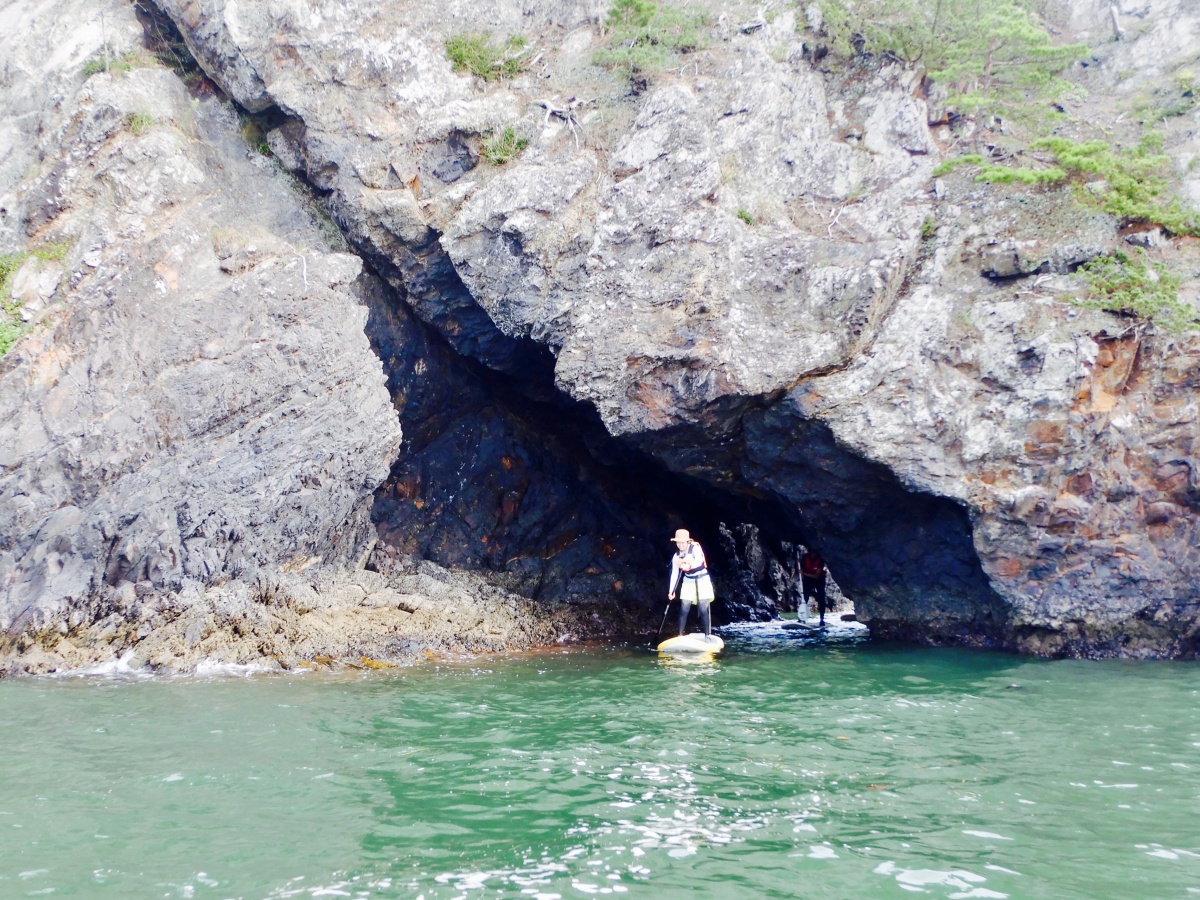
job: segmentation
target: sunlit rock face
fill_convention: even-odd
[[[1052,654],[1191,654],[1197,595],[1196,344],[1071,307],[1071,270],[1120,240],[1111,218],[1081,211],[1066,191],[998,193],[930,173],[947,150],[915,75],[895,66],[846,72],[822,71],[790,12],[743,28],[735,10],[712,27],[715,38],[676,72],[616,87],[584,63],[604,39],[593,8],[569,3],[341,5],[334,16],[302,3],[168,2],[164,4],[209,72],[247,109],[279,108],[291,121],[270,138],[280,158],[323,190],[350,239],[456,350],[530,385],[544,384],[546,359],[529,350],[531,342],[550,351],[556,387],[595,409],[609,434],[654,458],[698,492],[753,501],[770,510],[773,533],[818,544],[876,632],[933,641],[1003,645]],[[451,69],[443,44],[454,33],[526,37],[538,65],[513,81],[489,83]],[[510,125],[529,138],[529,147],[501,167],[480,158],[486,136]],[[1059,12],[1074,28],[1096,30],[1102,10],[1078,4]],[[1140,29],[1138,52],[1171,51],[1159,30]],[[1094,62],[1101,69],[1136,51],[1123,48]]]
[[[785,561],[784,544],[816,544],[874,632],[931,642],[988,645],[1067,655],[1195,655],[1200,467],[1196,454],[1200,345],[1130,321],[1072,306],[1075,267],[1124,243],[1112,218],[1079,207],[1068,189],[993,190],[960,175],[932,177],[955,135],[926,101],[921,75],[893,64],[832,68],[789,10],[767,21],[755,9],[728,7],[707,24],[704,43],[672,69],[628,80],[589,63],[605,39],[602,8],[572,2],[318,5],[290,0],[163,0],[203,68],[246,111],[260,114],[272,156],[316,192],[353,249],[387,286],[354,277],[344,256],[257,212],[250,218],[284,249],[214,244],[189,190],[218,206],[212,221],[245,215],[260,188],[239,180],[182,182],[138,212],[188,206],[175,242],[281,298],[334,292],[317,306],[331,321],[315,330],[305,378],[348,364],[358,394],[338,396],[338,435],[305,435],[264,470],[279,478],[346,439],[345,465],[300,490],[342,490],[336,513],[299,528],[232,528],[266,542],[257,559],[348,559],[369,544],[366,495],[382,482],[370,513],[379,539],[367,563],[382,570],[413,554],[485,572],[529,597],[608,599],[656,610],[673,528],[692,526],[714,555],[721,553],[720,523],[756,522],[759,546]],[[1122,82],[1120,68],[1150,56],[1168,74],[1198,28],[1194,15],[1176,15],[1171,28],[1131,28],[1124,41],[1098,47],[1086,73],[1099,97]],[[49,162],[26,184],[33,143],[13,157],[5,227],[53,237],[70,204]],[[448,36],[485,33],[525,38],[531,64],[518,78],[493,83],[453,70],[444,50]],[[1079,1],[1055,12],[1073,32],[1102,35],[1109,5]],[[175,296],[158,246],[135,253],[148,295]],[[1195,133],[1172,123],[1168,144],[1191,191]],[[364,363],[360,301],[371,311],[366,330],[407,437],[399,449],[376,358]],[[158,222],[145,238],[114,224],[119,239],[75,250],[113,252],[176,233]],[[53,115],[45,133],[70,148],[83,94]],[[219,329],[217,353],[240,359],[254,326]],[[488,144],[510,127],[529,143],[501,166]],[[9,542],[24,559],[37,527],[21,520]],[[72,91],[97,91],[117,79],[73,75]],[[81,292],[101,274],[68,257]],[[273,162],[251,165],[264,184],[285,185]],[[4,361],[8,377],[29,380],[34,364]],[[1185,5],[1165,0],[1147,7],[1148,22]],[[119,201],[156,180],[145,174],[115,193]],[[33,361],[38,343],[27,337],[13,359]],[[43,510],[76,508],[56,494]],[[45,447],[14,436],[3,447]],[[182,285],[204,281],[197,262]],[[344,530],[311,539],[334,520]],[[1079,114],[1106,115],[1101,101]]]
[[[0,361],[0,627],[13,630],[122,591],[142,597],[314,565],[353,568],[371,538],[370,505],[396,454],[401,434],[379,363],[363,331],[366,315],[363,264],[335,235],[323,234],[291,180],[265,159],[247,152],[234,111],[211,91],[190,95],[179,77],[140,49],[144,31],[130,7],[100,15],[93,3],[7,5],[2,37],[6,84],[0,106],[7,149],[0,171],[0,236],[9,251],[30,251],[11,284],[30,329]],[[108,62],[136,63],[88,75],[84,63],[104,64],[103,38],[110,44]]]

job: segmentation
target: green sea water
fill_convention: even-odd
[[[727,652],[715,661],[686,664],[631,645],[446,663],[381,673],[189,678],[79,677],[0,682],[0,897],[111,898],[568,898],[592,896],[758,898],[1168,898],[1200,896],[1200,667],[1187,663],[1037,661],[990,653],[898,648],[871,644],[846,628],[822,641],[772,625],[727,633]]]

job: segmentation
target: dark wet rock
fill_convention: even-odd
[[[673,75],[610,80],[584,64],[603,39],[591,7],[565,0],[340,5],[336,30],[322,17],[259,0],[162,0],[205,70],[245,110],[258,115],[277,160],[321,197],[337,228],[388,287],[374,283],[295,205],[275,206],[287,176],[234,138],[231,113],[209,96],[193,112],[167,72],[93,76],[52,71],[36,41],[19,50],[5,113],[13,149],[4,162],[3,240],[14,247],[66,237],[73,243],[59,270],[30,263],[18,282],[23,309],[53,326],[26,338],[0,367],[15,396],[0,438],[7,515],[2,541],[11,608],[86,603],[135,586],[201,604],[188,585],[288,566],[403,573],[413,554],[476,570],[528,596],[582,600],[600,593],[654,610],[674,526],[691,527],[709,550],[733,614],[750,617],[797,601],[787,545],[815,545],[873,633],[938,643],[1004,646],[1050,655],[1195,655],[1200,648],[1197,431],[1200,346],[1101,312],[1073,308],[1075,266],[1127,243],[1107,216],[1080,213],[1069,188],[990,189],[959,173],[931,179],[954,125],[916,73],[890,63],[836,68],[798,29],[794,9],[747,31],[718,18],[711,41]],[[1170,16],[1101,46],[1084,76],[1092,87],[1124,95],[1186,57],[1200,20],[1182,0],[1165,0]],[[538,71],[494,84],[452,70],[443,48],[448,30],[522,36],[543,48]],[[1104,27],[1112,10],[1096,0],[1063,0],[1047,10],[1078,35]],[[369,330],[408,440],[397,452],[394,415],[364,345],[360,303],[371,307]],[[1166,125],[1185,191],[1196,191],[1194,134]],[[511,126],[529,145],[503,167],[487,162],[483,142]],[[214,285],[221,312],[172,306],[193,285]],[[203,342],[172,341],[172,326],[196,319]],[[123,51],[137,36],[131,15],[110,26]],[[41,23],[89,20],[77,0]],[[165,126],[132,134],[144,106]],[[180,401],[165,389],[205,373]],[[208,619],[181,635],[203,647]],[[92,636],[128,640],[111,621]]]
[[[389,476],[378,492],[372,513],[380,539],[370,564],[384,571],[415,556],[448,566],[487,572],[495,582],[530,598],[589,602],[603,597],[633,608],[642,608],[664,592],[670,554],[668,522],[687,522],[690,504],[673,496],[669,485],[654,485],[655,475],[645,462],[616,448],[588,408],[576,404],[529,398],[523,382],[496,373],[461,357],[385,290],[374,296],[367,331],[389,374],[389,385],[407,437]]]
[[[441,46],[447,16],[464,29],[568,40],[570,51],[546,61],[560,89],[578,75],[568,65],[600,40],[576,4],[349,7],[338,40],[296,21],[277,31],[267,4],[165,3],[208,69],[247,106],[273,101],[305,125],[306,169],[337,172],[329,183],[332,205],[352,240],[457,350],[534,384],[552,361],[556,386],[595,408],[607,430],[719,504],[754,506],[754,520],[780,540],[816,542],[864,620],[877,632],[933,642],[1003,645],[1050,653],[1176,653],[1190,632],[1199,560],[1192,507],[1170,503],[1144,475],[1175,459],[1191,459],[1197,404],[1187,384],[1195,345],[1138,332],[1139,377],[1099,362],[1116,339],[1111,317],[1071,310],[1071,268],[1119,244],[1114,223],[1101,216],[1075,221],[1070,190],[985,190],[962,175],[930,180],[939,150],[916,76],[896,66],[828,76],[810,64],[791,10],[749,35],[732,28],[679,79],[650,79],[642,92],[598,99],[618,126],[580,142],[590,119],[563,111],[533,75],[491,87],[451,72]],[[423,159],[468,159],[471,142],[505,123],[531,137],[529,148],[504,167],[479,164],[449,180],[423,169]],[[1114,56],[1177,52],[1164,33],[1148,31]],[[1094,22],[1097,10],[1082,2],[1057,11],[1064,21]],[[1139,621],[1131,645],[1117,648],[1107,636]],[[1081,496],[1072,487],[1086,471],[1096,480]],[[533,340],[553,356],[524,359]],[[936,223],[935,240],[922,241],[922,224]],[[481,310],[498,332],[470,318]],[[406,62],[384,71],[379,58]]]
[[[779,617],[776,600],[764,591],[764,584],[768,583],[766,554],[759,540],[758,528],[749,524],[742,524],[731,529],[722,522],[719,527],[721,557],[728,567],[713,578],[719,602],[714,606],[714,619],[719,625],[734,621],[764,621]]]
[[[256,576],[255,572],[354,566],[370,536],[370,501],[396,453],[400,434],[379,363],[364,334],[362,262],[313,220],[296,188],[276,167],[248,151],[232,109],[210,93],[192,98],[176,74],[149,59],[125,73],[102,72],[83,79],[79,67],[100,48],[99,35],[81,30],[82,43],[59,55],[39,50],[51,32],[37,29],[12,58],[17,89],[4,92],[4,114],[23,142],[0,170],[5,212],[0,238],[12,249],[55,247],[59,261],[53,292],[31,322],[32,330],[0,361],[0,628],[19,635],[25,623],[72,616],[81,606],[142,589],[174,593]],[[108,20],[112,57],[133,51],[140,28],[131,10]],[[63,3],[61,17],[74,19],[87,4]],[[95,640],[115,641],[116,623],[107,623]],[[193,643],[203,637],[198,625],[184,635]]]

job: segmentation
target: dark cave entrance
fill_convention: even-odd
[[[507,588],[530,598],[574,602],[609,601],[649,615],[665,598],[674,529],[687,527],[706,549],[722,601],[713,611],[717,623],[773,618],[780,603],[787,605],[787,567],[782,563],[796,538],[783,509],[772,499],[731,492],[675,472],[636,445],[610,437],[592,407],[570,399],[551,386],[552,366],[532,368],[543,380],[498,372],[458,353],[389,289],[373,296],[367,334],[384,364],[404,431],[403,447],[389,478],[377,493],[373,515],[381,540],[373,564],[386,568],[390,559],[416,555],[449,566],[482,571]]]
[[[888,470],[839,445],[825,424],[802,418],[786,395],[738,400],[705,412],[705,422],[622,439],[610,436],[591,407],[570,399],[551,385],[552,358],[518,372],[501,372],[461,355],[391,290],[382,290],[372,299],[368,334],[385,367],[405,434],[401,454],[376,497],[373,515],[380,537],[376,566],[411,555],[482,572],[517,593],[536,599],[615,603],[656,623],[663,610],[674,529],[687,527],[706,549],[717,590],[714,623],[766,620],[796,606],[801,595],[797,563],[800,545],[815,546],[827,560],[831,575],[876,634],[927,641],[959,642],[968,634],[983,643],[995,643],[1000,607],[975,556],[968,513],[952,501],[908,489]],[[535,357],[549,352],[530,342],[523,352]]]
[[[738,399],[705,411],[701,422],[625,439],[610,437],[594,410],[565,396],[553,386],[554,357],[546,346],[502,334],[465,288],[432,229],[419,241],[384,240],[349,228],[325,169],[309,170],[303,123],[272,107],[255,115],[242,111],[264,141],[295,151],[288,166],[380,279],[367,279],[368,336],[383,365],[405,435],[401,453],[375,499],[373,515],[380,537],[372,561],[380,568],[405,555],[479,571],[516,592],[535,599],[590,602],[610,600],[656,624],[663,604],[674,529],[687,527],[706,549],[718,592],[715,623],[769,618],[796,602],[795,556],[799,544],[817,547],[874,635],[951,643],[1002,643],[1003,607],[980,568],[967,510],[952,501],[905,487],[889,470],[840,446],[826,425],[803,417],[787,395]],[[149,49],[192,84],[208,84],[172,20],[144,0],[137,3]],[[428,174],[443,181],[463,167],[437,165]]]

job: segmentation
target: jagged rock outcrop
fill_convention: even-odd
[[[12,4],[5,12],[3,122],[13,149],[0,169],[4,242],[13,249],[53,247],[55,252],[31,255],[13,283],[19,294],[27,270],[50,287],[27,335],[0,361],[0,628],[14,637],[29,623],[38,625],[136,584],[166,595],[282,569],[353,568],[369,542],[371,494],[387,474],[401,436],[380,365],[365,336],[361,261],[313,221],[294,185],[273,164],[247,151],[233,110],[213,94],[193,98],[171,70],[133,54],[142,33],[131,6],[105,15],[110,71],[82,76],[85,60],[103,60],[98,6],[65,2],[50,13],[35,4]],[[42,19],[92,23],[72,27],[65,43]]]
[[[310,195],[261,151],[254,126],[195,71],[180,76],[152,54],[186,66],[154,10],[143,6],[112,12],[86,2],[66,2],[51,15],[37,5],[12,5],[1,124],[10,151],[0,169],[1,245],[19,265],[10,283],[13,310],[29,328],[0,364],[0,674],[109,666],[192,672],[204,660],[273,668],[316,658],[331,662],[422,658],[423,650],[495,650],[633,630],[650,582],[657,598],[668,549],[662,517],[680,504],[629,501],[641,486],[617,464],[588,466],[584,442],[605,435],[597,422],[558,439],[540,432],[539,421],[581,415],[520,365],[509,386],[484,387],[476,364],[459,357],[351,254],[333,224],[314,214]],[[387,519],[393,498],[407,499],[413,481],[429,501]],[[551,360],[530,342],[509,342],[513,360]],[[419,563],[422,557],[491,574],[490,578]],[[401,454],[397,413],[412,427]],[[371,518],[374,508],[385,516],[380,545]],[[503,590],[502,583],[542,602],[533,604]],[[67,40],[47,24],[70,21]],[[597,606],[604,593],[625,604]],[[641,536],[663,529],[653,548]],[[470,316],[495,329],[476,306]]]
[[[551,350],[558,388],[595,407],[608,430],[698,485],[771,503],[787,527],[820,544],[838,578],[877,633],[1059,653],[1171,655],[1195,653],[1197,551],[1196,344],[1071,307],[1071,268],[1118,244],[1115,223],[1097,214],[1082,220],[1067,190],[990,191],[959,177],[930,178],[951,134],[931,125],[917,75],[894,65],[821,72],[790,11],[741,29],[732,10],[711,28],[711,41],[675,71],[626,90],[585,63],[603,38],[593,7],[569,3],[342,6],[337,32],[310,19],[303,4],[164,0],[204,67],[247,109],[279,108],[290,120],[270,137],[281,158],[323,190],[350,239],[456,348],[501,371],[537,381],[545,363],[527,348],[530,339]],[[454,72],[441,49],[451,33],[523,35],[541,68],[498,86]],[[1115,50],[1099,50],[1086,77],[1120,81],[1120,60],[1165,51],[1158,28],[1138,28]],[[502,169],[479,161],[484,136],[510,125],[530,138],[529,148]],[[1079,2],[1062,14],[1097,30],[1109,10]]]
[[[275,158],[321,196],[341,232],[386,288],[310,218],[289,180],[239,140],[229,107],[156,67],[83,79],[78,68],[105,40],[89,23],[94,8],[77,0],[59,17],[16,3],[7,14],[38,40],[6,39],[2,239],[15,248],[68,244],[26,264],[12,285],[36,327],[0,364],[0,428],[4,617],[91,603],[102,619],[66,627],[77,638],[114,614],[138,631],[171,626],[139,619],[149,590],[224,609],[225,598],[194,587],[291,567],[353,606],[352,571],[365,562],[379,579],[404,577],[414,554],[473,569],[526,596],[618,601],[625,615],[657,606],[670,529],[690,525],[713,555],[722,553],[718,522],[757,522],[759,536],[727,550],[726,586],[751,611],[787,595],[786,544],[815,543],[875,634],[1075,655],[1196,655],[1198,633],[1200,342],[1074,305],[1076,265],[1130,241],[1196,262],[1196,244],[1118,231],[1113,219],[1080,206],[1067,188],[991,188],[933,170],[960,134],[927,105],[922,75],[894,63],[834,61],[790,11],[724,8],[676,69],[628,79],[590,64],[605,39],[601,7],[562,0],[341,5],[320,14],[295,0],[162,0],[202,67],[255,120]],[[1152,1],[1114,44],[1095,36],[1114,26],[1107,3],[1064,0],[1052,14],[1097,48],[1076,77],[1100,93],[1177,74],[1200,23],[1180,0]],[[526,38],[528,71],[495,84],[451,69],[444,41],[465,32]],[[1186,192],[1197,190],[1194,113],[1165,128]],[[135,45],[138,24],[124,12],[103,23],[117,54]],[[508,128],[528,144],[502,167],[489,147]],[[253,593],[245,583],[227,595],[244,612]],[[1080,113],[1118,120],[1098,99]],[[410,443],[399,451],[394,409]]]
[[[206,586],[193,580],[176,592],[164,592],[151,584],[124,582],[119,590],[74,604],[67,616],[45,621],[41,628],[21,630],[0,655],[0,676],[57,672],[108,673],[168,672],[172,673],[245,672],[345,669],[379,670],[444,657],[538,647],[599,637],[636,626],[618,610],[575,604],[536,602],[510,593],[469,572],[452,572],[428,561],[409,561],[386,576],[372,571],[341,572],[325,569],[298,574],[261,572],[252,582],[237,580]]]

